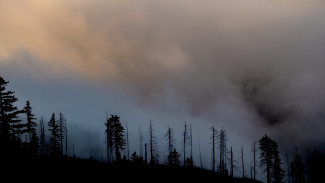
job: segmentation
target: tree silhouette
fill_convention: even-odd
[[[185,123],[187,122],[185,122],[183,134],[183,138],[182,142],[183,146],[183,161],[185,166],[186,158],[187,158],[186,153],[186,148],[189,143],[189,139],[187,126],[189,126]]]
[[[129,161],[130,156],[129,155],[129,135],[128,126],[126,122],[126,131],[125,135],[126,139],[126,144],[127,148],[126,149],[127,158]]]
[[[173,128],[170,128],[168,125],[167,132],[165,135],[165,138],[168,142],[168,153],[171,153],[173,148],[174,136]]]
[[[215,149],[216,145],[217,131],[214,127],[213,125],[210,129],[211,129],[212,133],[211,137],[209,138],[213,141],[211,142],[212,146],[212,171],[215,172],[215,166],[216,168],[215,161],[216,161],[215,158]]]
[[[175,149],[171,152],[169,154],[167,158],[168,164],[170,166],[180,166],[180,155],[176,150],[176,148],[173,148]]]
[[[281,164],[280,154],[278,150],[278,146],[277,142],[273,140],[269,137],[266,135],[259,140],[260,150],[260,166],[263,167],[263,172],[266,173],[267,179],[267,183],[271,183],[272,178],[275,183],[281,183],[284,175],[284,171],[281,167],[282,162]]]
[[[257,163],[256,159],[256,155],[257,151],[256,144],[258,142],[254,141],[256,142],[253,142],[251,147],[252,149],[251,148],[251,152],[253,155],[253,179],[256,180],[256,172],[257,174],[256,167],[256,163]]]
[[[38,138],[36,134],[36,129],[37,123],[33,120],[37,120],[36,119],[34,116],[36,115],[32,113],[32,107],[30,105],[30,100],[26,101],[26,106],[24,108],[24,112],[26,113],[27,119],[26,129],[25,132],[27,132],[29,137],[29,143],[31,147],[32,152],[35,154],[38,152]]]
[[[60,132],[59,125],[55,118],[55,113],[52,113],[52,115],[50,121],[48,123],[50,133],[50,137],[49,142],[50,140],[50,145],[51,153],[54,155],[59,155],[60,151],[59,153],[60,136]]]
[[[260,150],[260,166],[263,167],[264,167],[263,172],[264,173],[266,173],[267,183],[270,183],[271,181],[271,168],[273,164],[272,159],[272,144],[271,146],[272,141],[271,138],[266,135],[259,140]]]
[[[13,104],[19,100],[14,96],[15,92],[11,91],[7,91],[6,86],[9,82],[4,80],[0,75],[0,143],[2,146],[1,151],[8,151],[12,150],[11,145],[20,143],[20,136],[21,130],[24,126],[19,122],[22,121],[18,118],[18,114],[22,113],[23,111],[22,110],[18,110],[18,107]]]
[[[64,118],[64,127],[65,137],[66,143],[65,141],[66,149],[65,147],[66,151],[66,156],[68,156],[68,129],[66,121],[66,118]]]
[[[59,124],[59,131],[60,147],[60,154],[62,157],[63,153],[63,142],[65,131],[65,122],[64,124],[65,119],[63,114],[60,110],[59,117],[59,121],[58,126]]]
[[[27,128],[25,132],[28,133],[29,137],[29,140],[31,143],[32,139],[33,133],[35,133],[35,128],[37,125],[35,121],[33,121],[37,119],[33,116],[35,116],[32,112],[32,107],[30,105],[30,101],[28,101],[30,100],[26,101],[26,106],[24,108],[24,112],[25,112],[27,117],[27,121],[26,128]]]
[[[274,139],[272,143],[273,151],[274,167],[273,173],[274,183],[281,183],[284,176],[284,171],[281,166],[282,164],[280,156],[280,153],[278,149],[278,144]]]
[[[130,157],[131,161],[134,161],[132,162],[137,163],[139,161],[139,157],[136,152],[135,150],[131,155],[131,159]]]
[[[112,152],[112,149],[116,150],[115,151],[115,155],[116,161],[119,161],[121,158],[120,150],[123,150],[125,147],[124,130],[125,130],[120,121],[120,117],[116,115],[111,115],[111,116],[107,121],[105,124],[106,128],[107,142],[108,152]],[[108,154],[108,158],[110,155],[111,154]]]
[[[193,137],[192,126],[190,123],[190,127],[189,131],[190,135],[189,133],[190,143],[190,154],[191,166],[193,166]]]
[[[305,166],[303,162],[301,160],[300,155],[299,157],[298,153],[296,149],[295,158],[290,164],[290,175],[292,178],[292,183],[304,183],[306,182],[305,177]]]
[[[231,146],[230,155],[230,176],[233,177],[234,176],[233,169],[234,171],[234,166],[233,153],[232,148]]]
[[[44,123],[43,116],[40,120],[40,154],[43,155],[47,152],[45,152],[46,148],[46,144],[45,133]]]
[[[107,155],[108,163],[111,163],[112,162],[113,146],[113,119],[111,115],[111,118],[109,118],[107,117],[105,125],[106,127],[105,131],[106,135]]]
[[[219,173],[223,175],[225,175],[227,170],[226,169],[227,150],[226,142],[227,140],[226,136],[226,132],[223,128],[219,133],[218,135],[219,145],[220,154],[218,155],[220,155],[219,159],[220,157],[219,164]]]
[[[157,162],[157,158],[159,158],[155,156],[157,156],[159,152],[158,153],[158,148],[157,144],[156,137],[154,134],[154,131],[153,126],[151,121],[150,119],[150,123],[148,131],[149,139],[150,158],[150,162],[148,162],[152,165],[153,165]]]
[[[140,157],[144,158],[143,157],[143,134],[141,130],[140,125],[139,126],[139,147]]]
[[[242,168],[242,176],[244,179],[245,175],[245,172],[244,159],[243,146],[241,146],[241,160],[242,164],[241,162]]]

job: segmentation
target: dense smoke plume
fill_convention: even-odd
[[[22,1],[0,1],[0,67],[16,66],[32,72],[35,78],[42,78],[44,73],[67,78],[76,75],[88,80],[120,87],[130,95],[143,107],[157,111],[174,111],[184,107],[194,117],[202,117],[208,120],[240,128],[254,126],[262,131],[271,133],[284,142],[306,145],[323,143],[325,127],[324,123],[325,115],[325,71],[325,3],[321,0],[268,0],[264,1],[256,0],[237,1],[221,0],[212,1],[208,0],[197,1],[191,0],[128,0],[124,1],[116,0],[103,1],[99,0],[70,0],[66,1],[48,0],[41,1],[26,0]],[[26,55],[34,59],[26,63]],[[225,107],[231,112],[222,114]],[[234,115],[239,117],[233,118],[226,115]]]

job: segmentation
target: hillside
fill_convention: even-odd
[[[2,166],[7,166],[3,171],[3,177],[11,177],[15,180],[34,181],[51,179],[51,181],[55,180],[59,181],[64,180],[72,180],[76,181],[91,180],[91,182],[107,182],[104,180],[111,180],[124,182],[128,181],[137,182],[145,182],[168,181],[172,182],[177,181],[188,181],[199,180],[205,182],[213,180],[213,182],[234,183],[255,183],[260,182],[249,179],[235,178],[220,175],[211,171],[195,167],[173,167],[162,165],[152,165],[136,164],[129,161],[123,161],[109,165],[105,163],[94,160],[89,160],[76,158],[60,157],[55,158],[47,156],[36,156],[38,157],[30,158],[22,157],[13,159],[9,157],[6,161],[2,160]]]

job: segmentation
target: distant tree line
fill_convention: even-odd
[[[59,120],[55,120],[55,114],[53,113],[49,122],[48,123],[48,129],[51,137],[47,140],[46,139],[43,117],[40,121],[39,127],[40,133],[37,133],[37,125],[35,116],[29,100],[26,101],[26,105],[23,109],[19,109],[15,104],[18,100],[15,96],[15,92],[7,90],[7,86],[9,82],[0,77],[0,144],[2,157],[9,156],[16,153],[27,154],[35,156],[39,154],[43,155],[48,154],[55,156],[63,156],[63,144],[64,136],[67,141],[67,125],[63,113],[60,112],[59,116]],[[22,119],[25,114],[25,123]]]
[[[7,86],[9,82],[0,77],[0,157],[3,158],[21,153],[30,156],[48,156],[55,157],[68,156],[68,130],[65,117],[61,111],[57,117],[53,112],[47,124],[42,117],[37,124],[35,115],[31,106],[29,99],[21,110],[15,104],[18,100],[15,96],[15,92],[7,90]],[[135,151],[129,156],[129,133],[128,128],[123,126],[120,120],[120,116],[115,115],[111,115],[106,117],[105,128],[105,133],[107,160],[107,164],[118,163],[127,161],[135,164],[152,166],[162,164],[175,167],[181,166],[194,167],[193,152],[192,125],[185,123],[181,141],[183,149],[178,152],[175,145],[174,129],[168,126],[166,130],[165,139],[168,145],[168,155],[162,162],[159,156],[160,153],[152,121],[150,121],[147,131],[147,138],[144,139],[140,126],[139,131],[140,155]],[[252,144],[251,151],[253,159],[250,168],[250,178],[256,180],[257,168],[259,167],[265,175],[267,183],[281,183],[285,181],[291,183],[305,183],[307,172],[309,182],[317,182],[323,173],[319,168],[325,164],[324,157],[316,148],[309,156],[306,166],[303,160],[296,150],[293,160],[290,162],[287,155],[287,180],[284,180],[285,174],[278,143],[265,134],[259,141]],[[233,147],[228,148],[227,139],[227,134],[224,129],[218,130],[212,125],[210,141],[212,154],[211,170],[225,176],[234,176],[234,171],[240,171],[243,178],[249,177],[245,167],[244,146],[241,147],[240,158],[240,164],[234,157]],[[203,167],[200,153],[201,168]],[[124,157],[121,156],[124,149]]]

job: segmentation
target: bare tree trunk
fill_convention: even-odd
[[[143,144],[142,146],[143,142],[143,135],[139,124],[139,145],[140,157],[143,157]]]
[[[150,121],[150,159],[151,157],[150,161],[151,161],[155,160],[152,158],[154,157],[153,152],[153,130],[151,120]]]
[[[219,173],[222,174],[223,174],[223,168],[222,155],[223,151],[222,153],[222,147],[223,149],[221,139],[218,140],[220,140],[220,144],[219,149],[220,149],[219,160]]]
[[[89,142],[88,153],[88,157],[91,157],[92,156],[91,152],[91,148],[90,137],[90,128],[89,130]]]
[[[200,162],[201,168],[203,168],[202,158],[200,144],[200,140],[199,129],[198,131],[198,138],[199,148]]]
[[[129,138],[128,130],[128,126],[126,122],[126,133],[127,147],[127,158],[129,161],[129,139],[128,136]]]
[[[184,164],[185,166],[186,158],[186,144],[187,130],[187,126],[186,122],[184,126],[185,130],[184,128],[183,139],[183,150]]]
[[[291,183],[290,168],[288,154],[286,154],[287,168],[287,169],[288,183]]]
[[[60,154],[62,157],[63,153],[63,115],[61,111],[60,110],[59,117],[59,123],[60,137]]]
[[[213,151],[212,149],[213,157],[212,155],[213,159],[212,166],[212,171],[215,172],[215,137],[216,139],[215,133],[215,129],[213,125],[212,130],[212,139]]]
[[[145,164],[147,164],[147,144],[145,142]]]
[[[243,149],[243,145],[241,148],[241,153],[242,167],[242,177],[245,177],[245,173],[244,162],[244,158]]]
[[[106,133],[106,137],[107,149],[107,163],[110,164],[111,163],[110,148],[109,137],[109,133]]]
[[[66,144],[66,149],[65,147],[66,151],[66,156],[68,156],[68,130],[66,122],[66,118],[65,121],[65,132],[66,142],[65,146]]]
[[[167,138],[168,136],[168,147],[169,155],[172,151],[172,130],[171,127],[170,129],[168,125]]]
[[[233,155],[232,146],[231,148],[231,177],[233,177],[233,171],[234,167],[233,162]]]
[[[72,146],[73,150],[73,158],[75,158],[74,145]]]
[[[192,126],[190,123],[190,144],[191,152],[190,156],[191,160],[191,163],[193,163],[193,150],[192,137]]]
[[[41,134],[40,141],[41,151],[41,155],[44,155],[45,153],[45,132],[44,125],[43,116],[40,121]]]
[[[252,151],[251,151],[253,154],[253,179],[256,180],[256,172],[257,174],[256,167],[256,151],[257,153],[256,144],[258,142],[253,142],[252,147]]]

